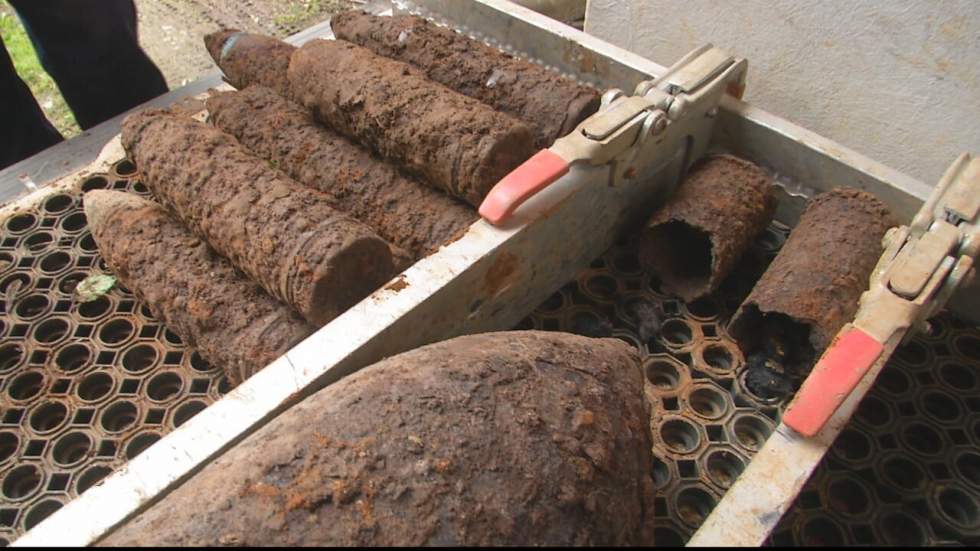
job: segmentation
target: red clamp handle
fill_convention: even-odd
[[[883,345],[860,329],[852,327],[837,337],[828,350],[824,353],[803,384],[795,399],[789,406],[782,418],[782,422],[805,437],[812,437],[819,432],[874,364],[883,352]]]
[[[508,174],[495,185],[483,201],[479,209],[479,214],[491,224],[499,225],[508,219],[517,208],[528,199],[558,179],[569,171],[569,164],[563,158],[549,150],[545,149],[540,151]]]

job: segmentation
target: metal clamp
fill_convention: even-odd
[[[572,164],[585,163],[595,166],[613,164],[609,183],[614,185],[625,179],[631,179],[656,156],[652,149],[663,142],[663,136],[677,126],[684,132],[685,118],[692,113],[714,114],[723,93],[742,90],[747,63],[709,44],[691,52],[656,80],[639,83],[633,96],[625,96],[621,90],[612,89],[603,94],[599,111],[581,123],[573,132],[557,140],[549,149],[540,151],[497,183],[482,203],[479,212],[490,223],[498,225],[506,221],[518,206],[568,172]]]
[[[942,308],[958,287],[969,283],[975,272],[973,265],[980,248],[980,160],[965,153],[948,169],[930,197],[909,225],[890,229],[883,241],[884,251],[871,277],[870,288],[862,295],[855,321],[843,328],[817,363],[783,417],[782,422],[807,438],[816,435],[879,358],[888,344],[904,339]]]

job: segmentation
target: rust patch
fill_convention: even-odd
[[[528,158],[534,151],[532,131],[528,125],[473,98],[457,93],[426,77],[424,73],[405,63],[377,55],[369,50],[341,40],[313,40],[305,44],[291,56],[288,73],[290,89],[321,122],[383,154],[390,161],[422,177],[433,186],[476,207],[498,181]],[[448,150],[445,144],[455,144]]]
[[[247,488],[246,493],[272,499],[279,497],[280,493],[277,488],[269,484],[262,482],[257,482]]]
[[[253,153],[267,160],[304,185],[321,192],[331,206],[370,226],[382,237],[404,253],[406,266],[436,250],[444,241],[465,230],[478,218],[471,208],[375,156],[369,150],[314,122],[309,111],[277,94],[274,90],[254,85],[240,92],[224,92],[209,99],[207,105],[213,124],[235,137]]]
[[[373,527],[375,523],[372,506],[369,500],[365,499],[357,500],[356,505],[361,515],[362,520],[367,527]]]
[[[449,473],[452,469],[452,462],[449,458],[444,458],[436,461],[434,467],[435,471],[441,474],[445,474]]]
[[[310,504],[309,499],[301,494],[290,494],[286,501],[284,508],[286,513],[299,509],[308,509]]]
[[[394,292],[398,292],[408,287],[409,285],[405,279],[404,274],[399,274],[393,281],[384,287],[385,290],[390,290]]]
[[[519,265],[519,261],[516,255],[508,252],[502,252],[497,258],[484,277],[484,282],[481,291],[485,296],[491,296],[496,293],[507,285],[513,277]]]
[[[318,432],[314,432],[313,436],[317,443],[322,447],[328,447],[332,442],[331,438],[322,434]]]

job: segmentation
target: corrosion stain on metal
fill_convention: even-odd
[[[520,265],[520,260],[515,254],[504,251],[499,254],[493,262],[484,277],[483,284],[481,288],[481,295],[487,297],[494,295],[506,288],[512,278],[516,273]]]
[[[331,207],[321,194],[298,183],[247,152],[236,139],[208,125],[164,111],[147,110],[130,115],[123,121],[122,143],[138,165],[146,183],[163,205],[167,207],[190,229],[207,240],[208,244],[272,295],[292,307],[316,327],[324,325],[388,281],[395,274],[390,245],[368,227]]]
[[[531,130],[526,124],[470,97],[452,91],[430,80],[419,70],[407,64],[380,56],[365,48],[341,41],[313,40],[303,45],[293,54],[289,65],[288,78],[293,95],[314,112],[315,117],[341,133],[358,140],[392,161],[421,176],[430,184],[477,207],[495,183],[533,154]]]
[[[213,95],[207,102],[210,121],[222,130],[234,136],[253,153],[265,159],[306,186],[321,192],[331,206],[368,225],[386,240],[408,252],[412,262],[433,252],[450,239],[465,232],[478,217],[471,208],[414,177],[409,176],[352,141],[313,121],[308,110],[283,98],[270,89],[259,85],[253,85],[240,92],[226,92]]]
[[[406,280],[404,274],[399,274],[395,279],[383,288],[394,292],[398,292],[410,286]]]
[[[566,41],[563,56],[564,61],[578,68],[581,73],[591,75],[598,78],[604,77],[609,74],[609,64],[608,60],[583,47],[572,41]]]
[[[237,385],[276,359],[314,331],[298,314],[263,291],[155,202],[120,191],[96,190],[84,195],[85,207],[92,233],[107,264],[168,326],[186,341],[195,345],[205,359],[223,369],[232,384]]]

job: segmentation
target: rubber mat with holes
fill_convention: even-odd
[[[662,293],[657,280],[641,271],[634,244],[623,242],[614,246],[517,326],[522,329],[566,331],[591,336],[616,336],[638,347],[644,359],[645,392],[653,405],[651,417],[654,459],[650,472],[659,491],[652,517],[657,545],[681,545],[691,537],[777,425],[786,399],[766,400],[754,395],[744,383],[745,359],[725,329],[727,321],[786,239],[788,228],[775,222],[762,234],[731,277],[713,297],[686,304]],[[769,541],[781,545],[908,544],[977,543],[980,535],[980,330],[945,314],[931,321],[932,333],[917,336],[897,352]],[[639,336],[658,325],[661,330],[646,341]]]
[[[106,294],[90,302],[79,302],[74,287],[89,275],[109,273],[87,228],[81,201],[83,192],[93,189],[120,189],[149,197],[149,191],[136,179],[134,166],[125,160],[115,164],[109,173],[93,175],[0,221],[0,543],[8,543],[118,468],[221,396],[227,389],[219,369],[213,369],[156,320],[131,292],[118,284]]]

